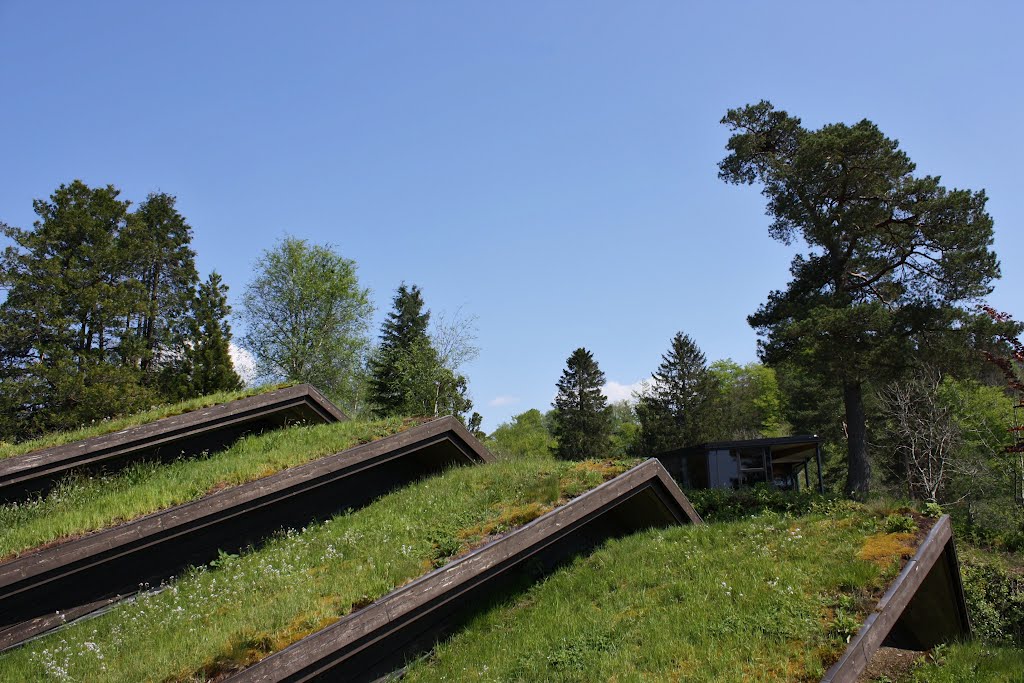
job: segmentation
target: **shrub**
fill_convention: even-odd
[[[706,521],[731,521],[766,512],[774,512],[782,514],[803,515],[813,511],[818,512],[820,506],[830,504],[833,499],[816,493],[783,491],[778,490],[765,484],[759,484],[752,487],[735,490],[727,489],[699,489],[686,491],[686,495],[697,511]]]
[[[1012,644],[1018,646],[1024,645],[1024,576],[1016,575],[1008,571],[996,561],[977,557],[972,553],[961,558],[961,569],[966,600],[975,633],[988,642]]]
[[[886,516],[884,526],[887,533],[915,533],[918,529],[918,525],[910,515],[898,514],[893,514]]]

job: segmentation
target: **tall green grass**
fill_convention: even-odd
[[[1024,649],[993,645],[978,641],[970,643],[961,643],[939,648],[922,660],[909,679],[913,683],[1022,683],[1024,679]]]
[[[254,480],[305,462],[396,433],[406,426],[400,418],[376,421],[348,421],[323,425],[295,426],[241,439],[225,450],[197,458],[189,458],[166,463],[137,463],[116,474],[96,478],[73,477],[64,481],[46,496],[19,503],[0,504],[0,558],[5,558],[48,543],[98,530],[176,505],[197,499],[215,490]]]
[[[288,383],[268,385],[232,392],[220,392],[172,404],[156,406],[146,411],[84,425],[79,429],[49,433],[38,438],[13,444],[0,442],[0,459],[19,455],[46,448],[63,445],[84,439],[111,433],[164,418],[263,393],[290,386]]]
[[[557,462],[549,459],[533,458],[452,470],[387,495],[367,507],[302,530],[284,534],[258,550],[239,556],[224,555],[212,567],[196,569],[164,590],[0,656],[0,681],[170,681],[201,680],[252,662],[328,624],[480,543],[486,537],[527,521],[625,469],[627,462],[616,465]]]
[[[841,517],[807,516],[798,519],[771,513],[741,521],[648,531],[613,542],[555,573],[525,593],[490,608],[432,654],[411,666],[403,681],[535,681],[558,682],[621,681],[817,681],[840,654],[898,566],[895,561],[885,568],[857,557],[868,538],[879,539],[879,519],[862,512],[850,512]]]

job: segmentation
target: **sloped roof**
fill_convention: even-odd
[[[159,455],[174,457],[219,449],[248,432],[297,422],[326,423],[348,420],[347,416],[310,384],[300,384],[157,420],[111,433],[0,460],[0,501],[17,500],[29,494],[47,490],[59,478],[72,472],[108,468]]]
[[[156,584],[188,566],[203,564],[217,558],[219,550],[232,552],[258,542],[284,526],[298,527],[348,508],[360,506],[397,487],[457,464],[471,464],[491,461],[493,457],[456,418],[446,417],[422,424],[405,431],[246,483],[74,540],[21,556],[0,566],[0,651],[138,591],[140,583]]]
[[[356,681],[373,680],[398,668],[408,656],[427,649],[461,622],[476,607],[511,583],[539,575],[572,556],[607,539],[649,527],[702,521],[661,463],[652,458],[528,524],[432,572],[229,678],[232,683],[248,683],[276,681],[309,681],[320,677]]]

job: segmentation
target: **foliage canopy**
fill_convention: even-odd
[[[89,422],[143,409],[155,403],[195,396],[196,387],[189,363],[189,350],[213,343],[204,336],[216,327],[224,345],[231,335],[222,318],[196,326],[196,274],[190,227],[175,207],[175,197],[162,193],[150,194],[134,213],[114,185],[93,188],[78,180],[58,187],[48,199],[32,202],[38,219],[30,230],[0,224],[0,232],[11,241],[0,259],[0,284],[8,293],[0,308],[0,438],[19,441],[48,431],[72,429]],[[198,383],[211,391],[238,387],[228,357],[222,357],[219,378]]]
[[[636,411],[640,426],[638,449],[640,454],[649,456],[678,448],[705,442],[716,436],[713,415],[713,408],[717,390],[714,376],[708,372],[705,355],[688,335],[678,331],[671,340],[669,349],[662,357],[662,362],[654,373],[648,390],[638,397]]]
[[[728,154],[719,164],[721,179],[734,184],[760,184],[767,201],[771,236],[787,245],[802,242],[807,248],[790,263],[792,279],[785,291],[774,291],[748,322],[760,333],[760,356],[770,364],[794,358],[842,387],[848,436],[847,493],[864,496],[869,486],[864,386],[869,381],[896,374],[942,335],[954,334],[969,316],[963,306],[988,294],[1000,271],[992,246],[992,220],[985,208],[987,199],[983,191],[947,190],[936,176],[918,176],[912,160],[871,121],[825,125],[815,131],[804,127],[799,119],[764,102],[728,111],[722,121],[733,133],[727,144]]]
[[[285,237],[275,248],[265,251],[255,264],[254,277],[248,284],[243,296],[243,319],[248,323],[243,345],[253,354],[259,374],[268,379],[311,383],[350,410],[358,403],[363,379],[362,369],[369,346],[368,327],[373,308],[369,299],[369,290],[359,286],[355,262],[340,255],[329,245],[319,245],[294,237]]]
[[[431,312],[425,309],[421,291],[417,285],[408,286],[402,283],[393,298],[393,306],[382,326],[380,344],[370,359],[369,401],[378,415],[414,415],[437,416],[451,414],[461,418],[473,407],[468,395],[468,379],[459,372],[459,364],[476,355],[476,348],[471,344],[470,329],[457,321],[441,326],[436,339],[429,334]],[[480,418],[474,414],[473,427],[478,430]]]
[[[559,458],[575,460],[604,457],[610,452],[612,427],[612,411],[600,389],[606,380],[591,352],[581,346],[571,354],[557,384],[557,394],[554,401],[553,432],[557,442],[553,453]]]

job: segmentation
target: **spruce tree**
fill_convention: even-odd
[[[393,300],[393,308],[382,326],[381,343],[370,361],[369,401],[377,415],[424,415],[429,416],[452,415],[464,420],[466,413],[473,407],[468,395],[468,380],[450,363],[446,364],[429,333],[430,311],[425,309],[421,291],[416,285],[409,287],[403,283],[398,289]]]
[[[606,376],[599,368],[591,352],[582,347],[575,350],[567,360],[567,365],[557,384],[558,392],[554,402],[555,411],[553,430],[557,443],[553,451],[557,458],[574,460],[607,456],[611,446],[612,414],[606,398],[600,391]]]
[[[160,385],[160,391],[167,397],[181,394],[181,379],[187,380],[187,369],[179,367],[184,357],[181,351],[185,346],[194,326],[193,301],[198,280],[194,252],[191,247],[192,229],[175,207],[176,197],[165,193],[151,193],[130,217],[125,234],[125,248],[129,263],[129,274],[142,298],[141,304],[132,324],[137,338],[135,345],[137,358],[132,360],[143,372],[148,384],[170,381],[171,385]]]
[[[421,291],[417,285],[408,286],[402,282],[393,298],[393,306],[382,326],[380,344],[370,363],[369,401],[378,415],[386,416],[406,413],[416,401],[410,400],[414,383],[412,378],[424,368],[432,365],[434,360],[427,331],[431,312],[423,310],[424,304]],[[426,411],[422,409],[414,411],[423,415]]]
[[[112,186],[92,188],[78,180],[60,187],[46,200],[32,202],[38,218],[31,231],[0,224],[0,232],[11,241],[0,259],[0,285],[7,289],[7,297],[0,306],[0,385],[1,439],[27,438],[48,430],[74,428],[84,423],[151,405],[158,397],[143,385],[140,369],[130,361],[135,334],[129,323],[142,307],[142,287],[130,274],[131,255],[126,238],[130,203],[119,198],[119,191]]]
[[[234,369],[229,350],[231,331],[227,318],[231,310],[226,297],[227,288],[218,273],[212,271],[206,282],[200,284],[192,305],[194,313],[192,318],[191,341],[187,355],[190,374],[189,388],[192,395],[202,395],[223,391],[238,390],[243,384]]]
[[[639,398],[636,410],[640,426],[639,449],[642,455],[653,455],[673,449],[697,444],[712,438],[715,433],[712,407],[716,392],[713,376],[708,371],[705,355],[688,335],[677,331],[667,353],[662,356],[662,362],[652,376],[651,387]]]

